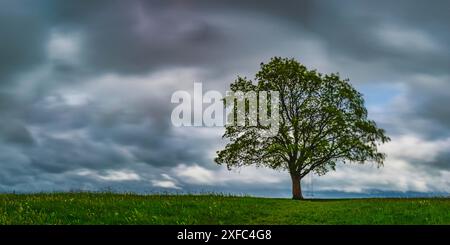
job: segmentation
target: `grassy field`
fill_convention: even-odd
[[[313,200],[297,201],[286,199],[223,196],[219,195],[143,195],[101,193],[57,193],[53,194],[0,194],[0,224],[450,224],[450,199],[356,199],[334,200]]]

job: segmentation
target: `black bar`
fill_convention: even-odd
[[[233,243],[237,241],[242,242],[255,242],[298,241],[299,243],[314,242],[401,242],[411,241],[418,242],[428,242],[438,240],[450,241],[450,226],[423,226],[419,225],[391,226],[355,226],[351,225],[347,226],[308,225],[294,226],[261,226],[257,225],[225,226],[213,226],[203,225],[185,226],[163,225],[126,225],[122,226],[108,225],[103,226],[93,225],[82,226],[70,225],[56,226],[49,225],[45,226],[0,226],[0,241],[27,241],[34,242],[38,241],[71,242],[102,242],[106,241],[123,242],[152,241],[206,242],[204,232],[210,232],[209,242]],[[196,239],[187,239],[186,234],[197,234]],[[184,239],[178,239],[182,231]],[[254,237],[250,237],[252,230]],[[266,236],[269,230],[270,237]]]

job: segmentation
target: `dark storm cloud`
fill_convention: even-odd
[[[348,56],[361,62],[372,61],[385,62],[405,72],[447,73],[450,62],[450,46],[449,42],[450,34],[444,31],[444,26],[450,19],[447,13],[450,8],[448,1],[428,3],[417,1],[379,1],[375,2],[363,1],[348,1],[331,3],[326,1],[319,1],[323,11],[313,22],[310,27],[314,32],[318,33],[327,44],[329,52],[335,56]],[[424,50],[417,46],[430,39],[436,43],[425,43],[421,45],[441,45],[437,47],[428,47]]]
[[[326,43],[327,51],[337,57],[348,56],[361,62],[377,60],[394,64],[397,69],[430,72],[447,72],[450,63],[449,56],[449,34],[445,31],[450,5],[447,1],[429,3],[405,1],[379,1],[375,4],[370,2],[288,1],[281,3],[270,1],[228,1],[224,3],[208,1],[135,1],[119,1],[67,2],[55,1],[42,1],[42,5],[34,4],[17,4],[12,1],[4,3],[4,11],[12,9],[8,15],[4,15],[2,30],[8,35],[2,46],[3,62],[8,65],[1,66],[6,71],[11,72],[26,65],[37,64],[43,60],[43,46],[50,29],[64,31],[80,31],[84,37],[83,44],[83,63],[85,68],[98,72],[102,70],[133,73],[144,72],[164,66],[185,65],[204,65],[232,58],[228,53],[233,52],[234,58],[239,58],[240,47],[245,41],[236,36],[231,36],[213,19],[217,16],[243,16],[248,15],[250,19],[266,18],[268,22],[280,22],[293,33],[309,31]],[[382,40],[383,30],[391,27],[393,31],[406,31],[405,38],[415,38],[414,31],[418,31],[434,39],[442,46],[436,51],[414,49],[412,40],[403,40],[403,49],[389,44],[391,36],[386,36],[386,40]],[[246,42],[254,42],[256,48],[260,48],[257,42],[264,41],[270,44],[271,36],[265,40],[250,39]],[[229,18],[228,22],[238,30],[239,22]],[[262,24],[253,28],[265,28]],[[413,32],[408,37],[409,29]]]
[[[432,162],[431,160],[430,164],[426,166],[429,167],[433,170],[442,170],[442,169],[446,170],[450,170],[450,151],[449,153],[448,151],[441,154],[439,154]]]
[[[148,95],[141,94],[141,88],[113,83],[107,86],[121,88],[113,89],[93,86],[104,76],[113,74],[128,82],[136,77],[144,77],[166,70],[184,68],[207,70],[206,74],[195,76],[196,82],[204,82],[207,88],[224,88],[237,73],[253,73],[259,63],[273,55],[284,55],[298,58],[303,62],[303,55],[309,52],[321,62],[332,64],[330,69],[341,68],[345,74],[358,74],[359,83],[379,82],[405,84],[408,88],[407,99],[411,100],[412,110],[395,115],[396,123],[389,124],[388,132],[398,132],[399,127],[409,128],[432,139],[445,137],[450,131],[449,99],[450,83],[450,34],[448,30],[450,4],[446,1],[375,1],[240,1],[49,1],[1,1],[0,7],[0,186],[26,190],[59,187],[70,188],[81,186],[92,188],[108,186],[108,181],[95,180],[95,173],[101,175],[112,169],[131,169],[150,178],[157,177],[162,169],[169,169],[180,164],[197,164],[206,168],[212,168],[212,157],[207,153],[219,144],[219,135],[214,133],[201,134],[197,129],[178,131],[171,126],[170,115],[173,106],[170,102],[170,95],[174,90],[189,88],[193,81],[170,77],[166,84],[157,84],[155,80],[141,82],[152,86]],[[73,90],[91,96],[84,101],[72,101],[64,96]],[[445,153],[431,168],[446,169],[450,166]],[[439,80],[437,86],[414,80],[416,74]],[[308,46],[302,44],[303,39],[311,40],[318,50],[326,54],[327,61]],[[75,174],[79,169],[88,169],[94,173],[85,176]],[[68,52],[51,56],[48,52],[66,48]],[[54,48],[49,44],[53,38],[62,38]],[[77,57],[72,57],[71,40],[75,45]],[[137,188],[131,182],[124,187]]]
[[[196,1],[191,1],[194,6],[200,5],[205,9],[214,13],[219,8],[256,17],[268,17],[267,22],[279,22],[286,27],[293,33],[313,34],[326,44],[327,52],[338,61],[344,57],[363,62],[376,61],[385,62],[404,72],[442,73],[447,74],[450,66],[450,33],[446,30],[449,20],[450,3],[446,1],[425,2],[421,1],[379,1],[375,2],[367,1],[309,1],[285,1],[281,2],[267,1],[235,1],[220,3],[205,1],[201,4],[195,5]],[[436,42],[428,45],[441,45],[434,50],[422,50],[416,46],[420,41],[428,41],[428,37]],[[407,40],[421,38],[426,40]],[[262,40],[250,40],[257,42]]]
[[[28,130],[21,122],[13,121],[7,119],[3,119],[0,123],[0,136],[5,142],[10,143],[14,143],[22,145],[29,145],[33,144],[34,141],[29,131]]]
[[[450,153],[448,150],[437,154],[437,156],[431,159],[408,159],[409,163],[411,163],[417,170],[422,171],[426,173],[431,173],[434,175],[439,175],[439,172],[443,170],[445,171],[449,171],[450,169]]]
[[[87,168],[100,169],[120,165],[129,162],[126,156],[123,156],[119,150],[114,148],[114,144],[109,144],[102,142],[89,141],[80,139],[76,140],[77,139],[60,139],[48,137],[49,138],[41,138],[40,147],[36,147],[25,153],[29,156],[33,166],[43,171],[50,173],[61,173],[70,170],[82,168]]]
[[[421,109],[420,114],[426,117],[431,119],[432,121],[433,122],[437,124],[436,126],[437,128],[444,127],[448,129],[450,129],[450,114],[448,106],[450,103],[450,98],[448,97],[441,97],[433,96],[434,100],[432,101],[427,101],[418,109]],[[449,135],[447,134],[449,133],[445,134],[441,134],[441,136]],[[450,85],[449,88],[450,90]]]
[[[32,9],[27,9],[21,4],[16,1],[2,1],[0,4],[0,28],[1,32],[0,51],[0,86],[6,83],[17,73],[27,69],[44,61],[45,55],[45,51],[42,46],[47,37],[48,24],[43,17],[33,13]],[[36,1],[29,1],[28,6],[37,10],[42,9]]]
[[[186,145],[195,140],[195,136],[184,137],[171,133],[170,110],[169,106],[160,107],[159,102],[151,99],[153,95],[149,94],[149,98],[135,101],[123,101],[122,105],[111,108],[101,103],[108,98],[99,98],[85,105],[79,106],[67,105],[61,96],[53,95],[36,103],[29,109],[24,118],[30,125],[42,129],[34,133],[38,141],[38,145],[27,152],[31,157],[32,163],[50,172],[62,172],[83,167],[95,169],[124,165],[134,162],[142,162],[161,167],[173,166],[184,161],[206,163],[201,147],[207,147],[201,141],[196,146],[200,150],[186,149]],[[170,93],[166,96],[170,99]],[[126,154],[121,150],[127,150]]]
[[[103,3],[94,3],[86,6],[82,3],[76,2],[69,4],[58,1],[53,5],[54,18],[59,21],[58,28],[65,30],[75,31],[79,30],[83,36],[83,62],[86,68],[96,72],[103,71],[127,73],[141,73],[167,66],[187,65],[192,66],[205,63],[218,55],[223,54],[220,48],[227,37],[221,35],[220,30],[204,16],[194,12],[189,8],[183,8],[184,4],[179,1],[133,1],[107,1]]]
[[[81,70],[91,72],[118,72],[132,74],[145,72],[166,66],[188,65],[193,66],[200,64],[204,64],[223,56],[226,37],[221,35],[220,30],[205,17],[188,8],[183,8],[178,1],[133,1],[94,1],[90,2],[70,1],[41,1],[39,5],[36,1],[5,1],[0,4],[0,28],[2,32],[2,42],[0,48],[0,76],[2,83],[9,81],[16,72],[24,71],[45,62],[46,56],[46,46],[51,31],[68,32],[80,32],[83,37],[82,64]],[[60,65],[54,68],[65,68]]]

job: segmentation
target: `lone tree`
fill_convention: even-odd
[[[232,91],[254,92],[269,91],[279,91],[279,129],[275,135],[268,136],[260,133],[265,127],[258,124],[257,126],[227,125],[223,137],[230,141],[223,150],[217,152],[216,163],[227,165],[228,169],[249,165],[264,166],[276,169],[283,169],[289,171],[292,181],[292,191],[293,199],[303,199],[301,188],[301,179],[311,172],[322,175],[335,168],[336,164],[349,162],[362,163],[369,161],[375,162],[381,167],[385,158],[385,154],[378,152],[378,146],[390,140],[383,129],[377,127],[376,123],[369,119],[362,94],[353,88],[348,79],[341,79],[338,74],[323,75],[315,70],[309,70],[303,65],[293,59],[274,57],[267,64],[261,63],[260,70],[255,77],[256,82],[240,77],[230,85]],[[235,108],[231,113],[237,113]]]

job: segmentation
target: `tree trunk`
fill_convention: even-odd
[[[302,194],[301,185],[301,180],[300,176],[293,174],[291,174],[292,184],[292,195],[293,195],[292,199],[297,200],[299,200],[304,199]]]

